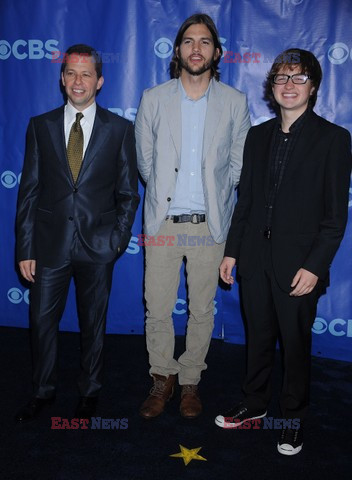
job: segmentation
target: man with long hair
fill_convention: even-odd
[[[218,282],[218,271],[224,251],[224,245],[235,201],[235,191],[241,171],[243,146],[250,123],[245,95],[219,81],[218,66],[223,52],[214,22],[207,14],[195,14],[184,21],[177,34],[170,68],[172,80],[144,92],[136,119],[137,160],[140,173],[146,183],[144,214],[144,232],[150,238],[146,240],[145,296],[147,311],[146,336],[153,387],[139,411],[144,418],[156,417],[163,412],[167,400],[172,396],[176,377],[182,387],[180,413],[184,418],[193,418],[201,414],[202,406],[198,390],[201,373],[206,367],[205,359],[209,348],[214,322],[214,298]],[[186,259],[189,304],[189,315],[185,351],[178,359],[174,358],[174,332],[172,314],[177,298],[181,264]]]

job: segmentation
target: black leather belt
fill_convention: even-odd
[[[175,223],[184,223],[189,222],[194,224],[198,224],[206,221],[206,217],[205,214],[198,214],[194,213],[196,214],[188,214],[178,215],[168,216],[167,215],[166,220],[170,219]]]
[[[263,234],[264,238],[269,239],[271,238],[272,233],[271,229],[267,227],[264,231]]]

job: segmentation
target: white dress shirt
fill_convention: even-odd
[[[83,158],[90,139],[94,123],[96,111],[96,104],[94,101],[89,107],[82,111],[83,117],[80,122],[83,132],[84,143],[83,144]],[[70,133],[72,125],[76,120],[76,115],[79,111],[68,101],[64,109],[64,127],[66,147],[67,148]]]

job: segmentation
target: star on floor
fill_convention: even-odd
[[[202,447],[191,449],[189,449],[181,445],[179,445],[181,451],[178,453],[169,456],[174,457],[183,458],[183,460],[186,467],[191,461],[192,460],[198,460],[207,461],[205,458],[199,455],[198,454]]]

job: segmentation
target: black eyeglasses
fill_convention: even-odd
[[[274,84],[281,85],[286,84],[290,78],[294,84],[304,84],[306,83],[308,79],[312,79],[310,75],[302,74],[286,75],[288,74],[277,74],[273,76],[272,80]]]

